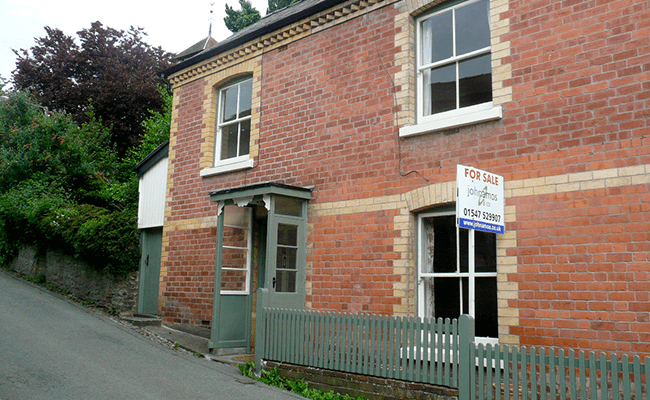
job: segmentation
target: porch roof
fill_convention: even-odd
[[[209,193],[211,201],[217,202],[239,198],[273,194],[278,195],[282,195],[306,200],[310,200],[313,187],[300,187],[288,185],[276,182],[265,182],[261,183],[248,185],[232,188],[213,191]]]

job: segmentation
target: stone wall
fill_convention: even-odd
[[[272,370],[277,366],[279,374],[285,378],[303,380],[311,387],[326,391],[332,390],[336,393],[347,394],[353,397],[358,397],[362,396],[370,400],[391,400],[395,399],[428,400],[458,400],[458,389],[449,387],[391,379],[377,377],[309,367],[293,364],[267,361],[263,370]]]
[[[124,279],[116,279],[100,272],[95,270],[84,262],[71,256],[59,253],[55,251],[47,250],[45,254],[39,254],[34,247],[24,246],[8,267],[18,273],[33,278],[43,275],[47,284],[51,284],[62,290],[68,291],[71,295],[82,301],[92,303],[96,306],[105,308],[111,312],[122,314],[131,314],[137,311],[138,275],[134,273]]]

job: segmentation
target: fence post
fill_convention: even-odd
[[[256,326],[255,349],[255,375],[260,376],[262,368],[262,359],[265,353],[266,337],[266,315],[264,309],[268,307],[270,298],[268,288],[259,288],[257,292],[256,317]]]
[[[470,354],[470,346],[475,346],[475,320],[470,316],[465,314],[459,317],[459,333],[458,337],[459,365],[459,400],[470,400],[471,391],[471,387],[473,380],[473,376],[475,368],[475,363]]]

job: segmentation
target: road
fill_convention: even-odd
[[[244,378],[233,367],[173,350],[150,339],[96,311],[88,309],[60,296],[0,271],[0,400],[29,399],[181,399],[185,400],[204,399],[262,399],[269,400],[302,399],[302,397]]]

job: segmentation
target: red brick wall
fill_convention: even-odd
[[[160,311],[166,323],[202,325],[202,321],[211,321],[214,283],[216,228],[202,229],[176,230],[166,233],[170,243],[162,250],[168,252],[168,261],[161,264],[163,267],[167,267],[167,275],[161,278],[162,295],[164,299],[164,303]]]
[[[200,179],[199,165],[205,80],[199,80],[175,89],[181,101],[176,138],[170,222],[217,215],[215,206],[209,202],[207,191],[266,181],[302,186],[315,185],[312,204],[398,194],[434,183],[455,180],[455,164],[471,165],[500,174],[508,181],[650,164],[650,3],[646,1],[512,1],[503,18],[510,18],[510,56],[501,61],[512,65],[512,78],[504,83],[512,88],[512,101],[503,105],[503,120],[399,140],[393,82],[395,46],[394,7],[388,6],[265,53],[262,61],[259,153],[254,169]],[[520,285],[519,297],[509,305],[520,310],[521,326],[511,330],[525,343],[649,353],[650,279],[650,184],[642,184],[560,194],[510,198],[506,205],[516,206],[518,219],[505,227],[517,233],[517,247],[508,254],[517,258],[519,271],[507,279]],[[389,313],[397,300],[392,290],[395,230],[391,223],[398,210],[309,219],[315,230],[307,239],[310,246],[312,304],[315,309]],[[206,236],[198,241],[202,258],[189,262],[189,244],[195,239],[191,232],[171,232],[170,238],[165,314],[176,320],[191,320],[193,313],[212,302],[188,284],[200,273],[212,285],[215,237]]]
[[[511,228],[517,230],[518,245],[514,252],[519,258],[519,274],[510,276],[510,280],[519,282],[519,299],[510,301],[510,306],[520,310],[520,326],[513,329],[513,333],[520,335],[522,344],[605,350],[621,353],[650,353],[650,197],[647,184],[607,189],[589,190],[542,196],[522,197],[517,199],[517,222]]]
[[[510,152],[509,160],[497,159],[494,163],[505,164],[506,179],[517,179],[650,164],[650,144],[648,120],[650,116],[650,4],[646,1],[588,1],[566,2],[542,1],[512,1],[510,5],[510,30],[512,72],[513,102],[505,106],[504,133],[496,141],[508,143],[500,152]],[[517,205],[517,222],[507,227],[517,231],[517,247],[512,253],[518,257],[519,274],[510,276],[510,281],[519,281],[519,299],[509,303],[520,310],[521,326],[513,329],[523,344],[547,345],[650,354],[650,185],[643,184],[549,195],[516,198],[508,203]]]

